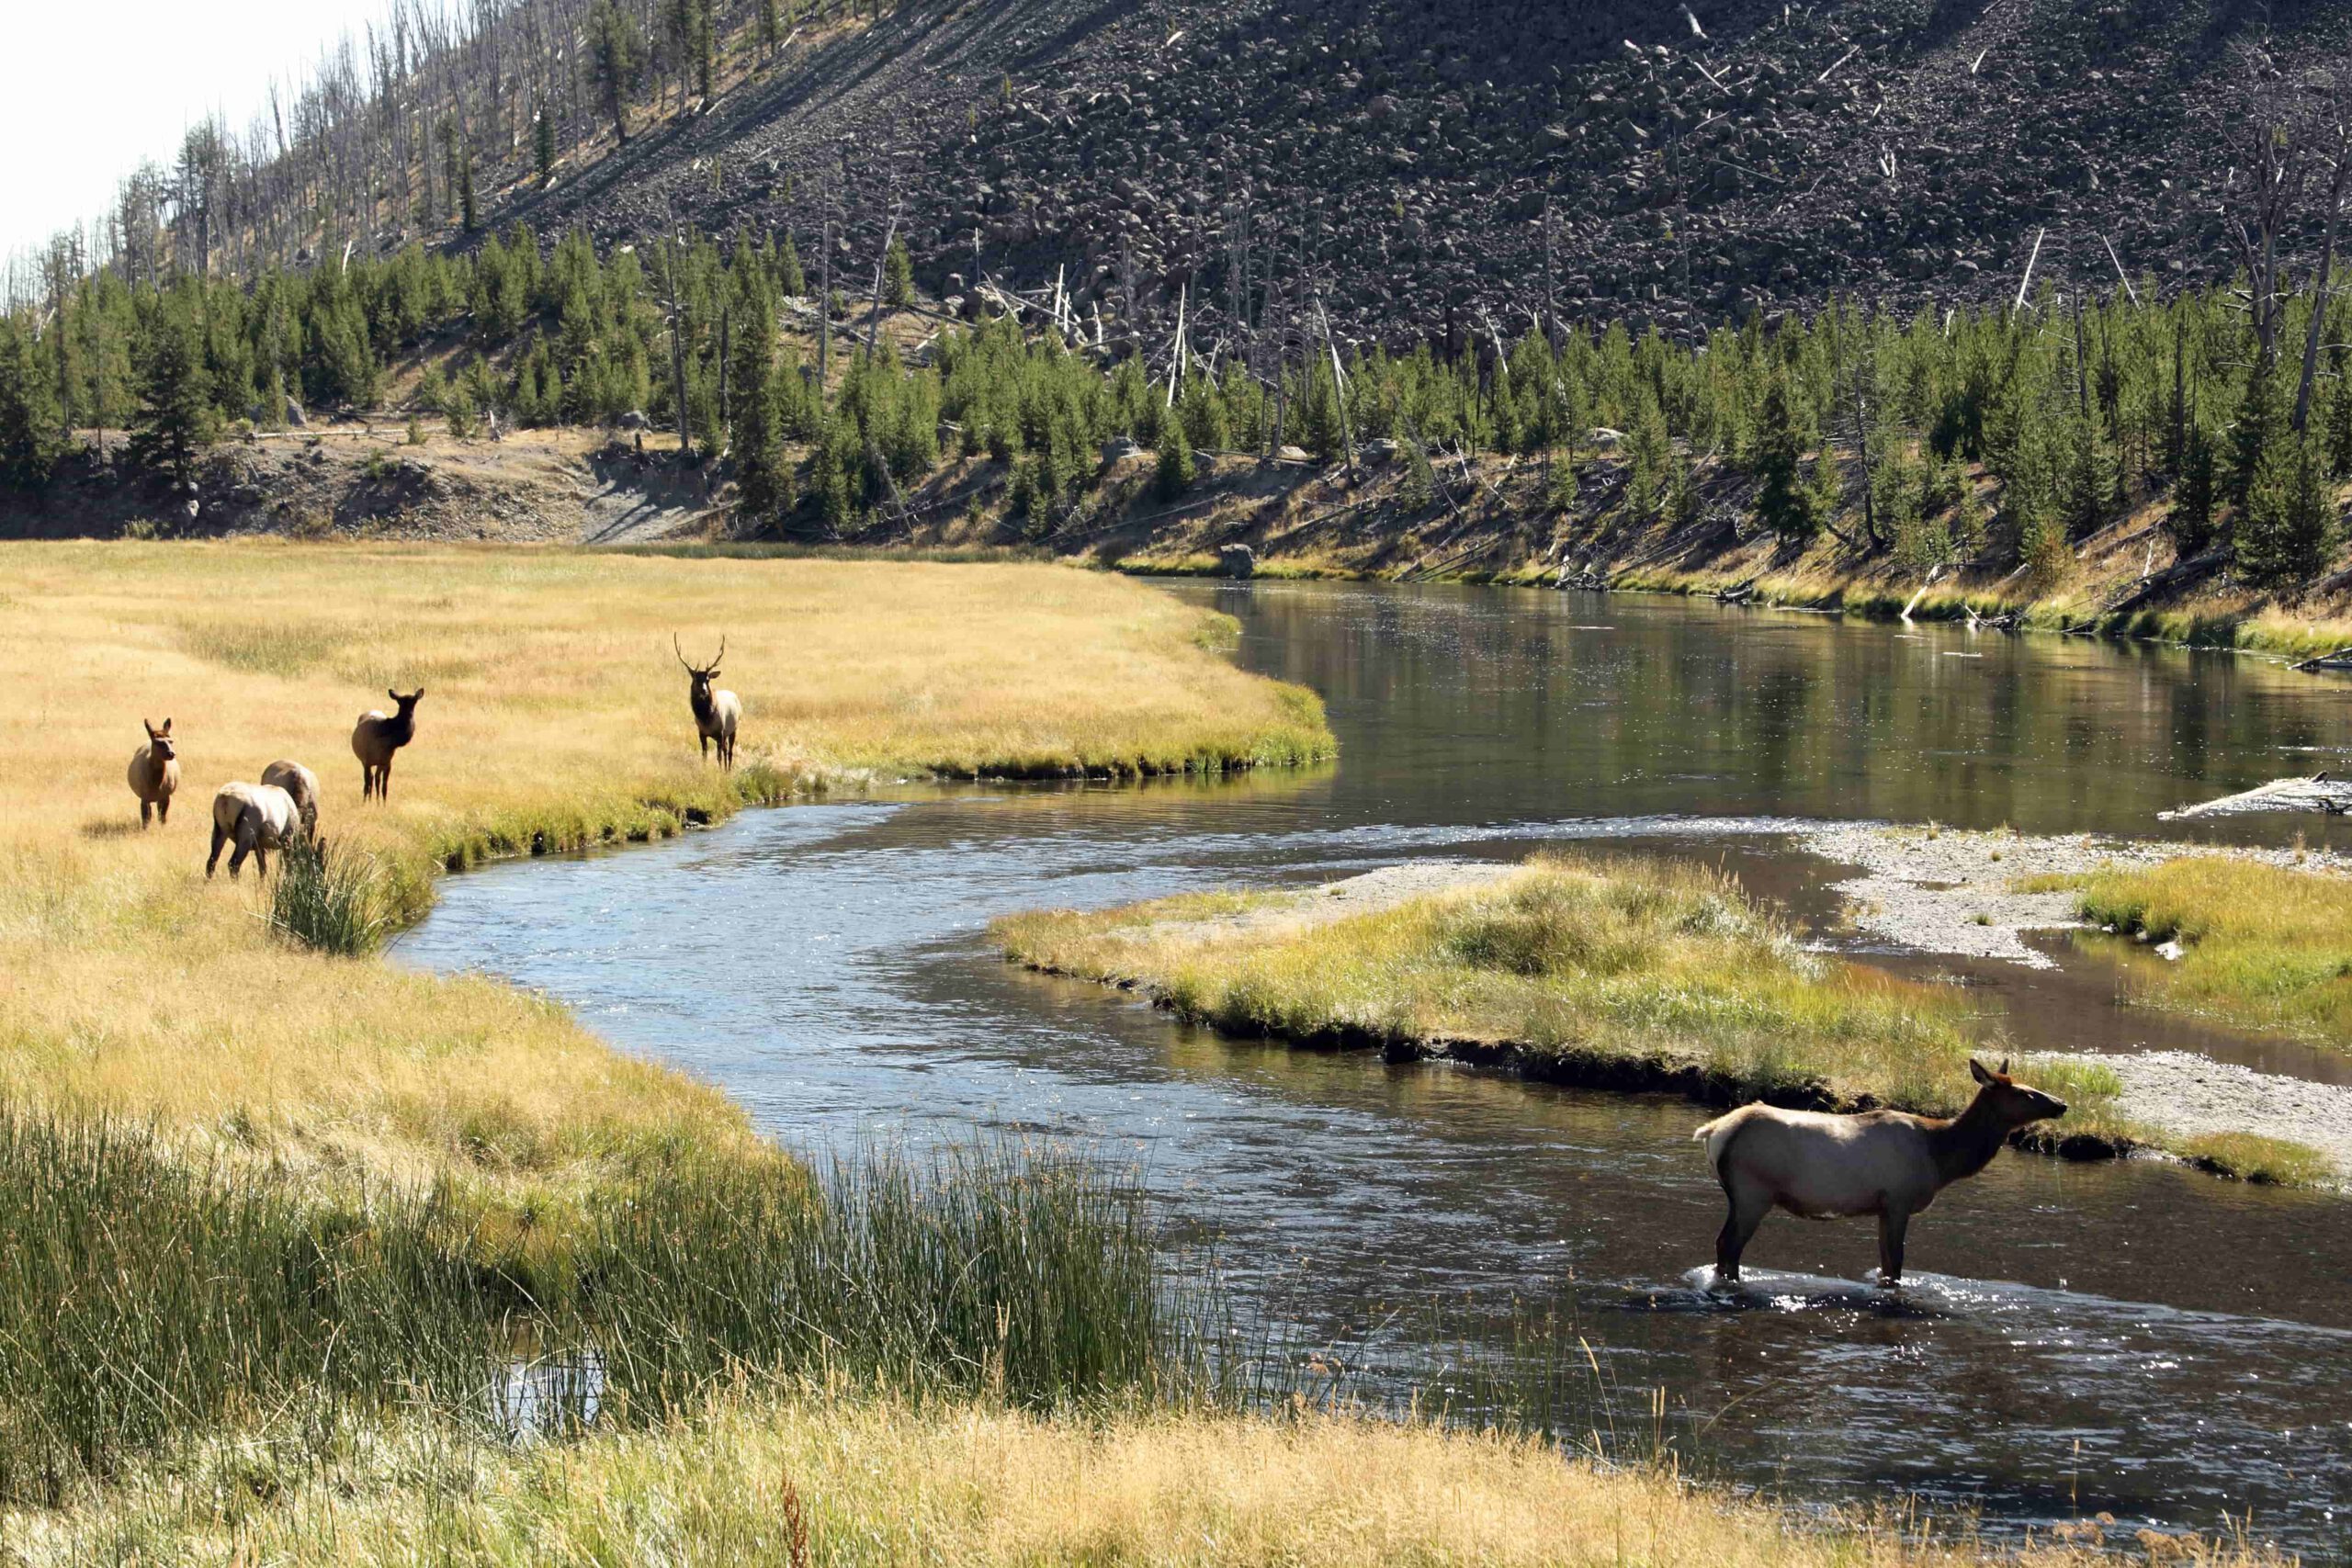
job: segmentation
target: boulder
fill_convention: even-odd
[[[285,410],[285,423],[290,428],[307,428],[307,420],[304,411],[299,403],[290,397],[287,400]]]
[[[1114,437],[1104,443],[1102,449],[1102,459],[1106,463],[1114,464],[1144,456],[1146,450],[1129,435],[1122,434]]]
[[[616,423],[620,429],[634,431],[642,431],[650,428],[650,421],[645,413],[639,410],[631,410],[619,416]]]
[[[1236,580],[1247,580],[1254,577],[1255,566],[1254,549],[1246,544],[1230,543],[1218,547],[1218,570],[1220,575]]]

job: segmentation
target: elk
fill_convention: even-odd
[[[306,767],[288,760],[274,761],[263,771],[261,782],[265,784],[283,789],[295,803],[303,839],[315,843],[318,838],[317,825],[320,792],[317,776]]]
[[[1700,1126],[1694,1134],[1728,1199],[1729,1212],[1717,1241],[1716,1278],[1725,1283],[1738,1280],[1741,1254],[1765,1215],[1776,1206],[1803,1218],[1879,1217],[1882,1285],[1900,1283],[1906,1224],[1947,1185],[1981,1172],[2018,1127],[2066,1114],[2064,1102],[2011,1078],[2006,1058],[1998,1069],[1988,1069],[1972,1056],[1969,1066],[1979,1090],[1959,1118],[1940,1119],[1889,1111],[1829,1115],[1751,1103]]]
[[[413,740],[415,731],[414,707],[425,692],[421,686],[407,696],[388,688],[388,695],[397,706],[392,716],[373,708],[360,716],[352,734],[352,750],[363,766],[363,802],[370,796],[389,800],[389,776],[394,751]]]
[[[141,829],[148,827],[152,812],[156,821],[167,825],[169,807],[179,782],[179,770],[172,734],[172,719],[167,716],[160,728],[141,718],[149,740],[132,755],[128,770],[128,784],[140,800]]]
[[[285,849],[300,829],[300,817],[293,798],[283,787],[234,782],[222,785],[214,797],[210,852],[205,871],[208,881],[213,874],[224,845],[235,845],[229,867],[232,880],[237,879],[248,852],[255,857],[261,876],[268,874],[267,852]]]
[[[727,640],[723,637],[718,652],[708,666],[697,667],[685,658],[673,633],[673,651],[690,677],[689,703],[698,731],[703,756],[707,761],[713,741],[717,743],[722,768],[732,769],[741,705],[734,693],[722,689],[714,691],[711,682],[719,674]]]

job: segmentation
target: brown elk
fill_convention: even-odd
[[[277,786],[234,782],[223,785],[215,795],[210,852],[205,870],[208,880],[213,875],[224,845],[234,845],[229,873],[235,881],[249,852],[255,857],[260,874],[266,877],[268,851],[285,849],[300,830],[300,816],[292,796]]]
[[[169,807],[179,782],[179,770],[172,734],[172,719],[167,716],[160,728],[141,719],[149,740],[132,755],[127,773],[128,783],[140,801],[142,830],[149,825],[152,811],[156,820],[167,825]]]
[[[295,761],[281,759],[271,763],[262,772],[261,782],[265,784],[283,789],[295,803],[302,838],[314,843],[318,840],[319,784],[315,774],[306,767]]]
[[[712,682],[719,674],[727,640],[723,637],[718,652],[708,666],[697,667],[685,658],[673,633],[673,651],[690,677],[689,703],[698,731],[703,756],[707,761],[714,740],[718,746],[721,766],[732,769],[741,708],[739,699],[730,690],[713,690]]]
[[[414,706],[425,693],[422,686],[407,695],[387,689],[397,708],[390,716],[380,710],[369,710],[359,717],[352,736],[352,750],[363,766],[363,800],[372,796],[388,800],[390,773],[394,751],[413,740],[415,731]]]
[[[1850,1115],[1815,1113],[1750,1104],[1704,1124],[1694,1132],[1728,1199],[1729,1213],[1717,1241],[1716,1277],[1726,1283],[1738,1280],[1741,1255],[1763,1218],[1775,1206],[1804,1218],[1879,1217],[1882,1284],[1900,1283],[1907,1222],[1947,1185],[1982,1171],[2018,1127],[2066,1114],[2064,1101],[2010,1078],[2007,1060],[1995,1071],[1972,1058],[1968,1066],[1980,1089],[1960,1117],[1946,1120],[1883,1110]]]

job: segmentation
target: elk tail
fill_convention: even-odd
[[[1747,1113],[1753,1107],[1742,1107],[1697,1127],[1692,1134],[1693,1141],[1702,1141],[1706,1145],[1706,1157],[1709,1168],[1720,1176],[1723,1158],[1732,1139],[1747,1119]]]

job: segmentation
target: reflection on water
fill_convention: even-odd
[[[1828,1501],[1882,1500],[1890,1485],[1984,1509],[1996,1529],[2106,1509],[2129,1521],[2210,1529],[2245,1511],[2310,1554],[2340,1551],[2352,1506],[2352,1229],[2339,1201],[2242,1188],[2154,1165],[2085,1166],[2006,1156],[1913,1226],[1914,1282],[1894,1300],[1860,1284],[1875,1259],[1872,1228],[1770,1219],[1752,1249],[1757,1294],[1724,1302],[1700,1286],[1723,1200],[1690,1140],[1694,1107],[1216,1040],[1117,995],[1006,967],[984,941],[989,917],[1036,904],[1093,906],[1229,883],[1332,876],[1423,853],[1499,859],[1576,838],[1718,855],[1808,919],[1827,919],[1804,863],[1770,836],[1777,815],[1920,817],[2038,829],[2145,829],[2154,808],[2281,772],[2282,748],[2346,744],[2334,691],[2253,665],[2046,639],[1924,638],[1671,603],[1484,592],[1260,587],[1194,591],[1243,617],[1247,660],[1325,691],[1345,750],[1336,770],[1227,788],[968,790],[750,815],[710,835],[592,859],[497,868],[449,883],[441,909],[400,949],[413,964],[483,967],[563,996],[605,1035],[718,1081],[797,1145],[965,1140],[979,1127],[1069,1134],[1145,1170],[1180,1241],[1213,1236],[1242,1307],[1282,1314],[1377,1377],[1417,1368],[1396,1304],[1442,1294],[1466,1332],[1504,1338],[1526,1303],[1568,1301],[1616,1390],[1667,1389],[1669,1408],[1731,1476]]]

